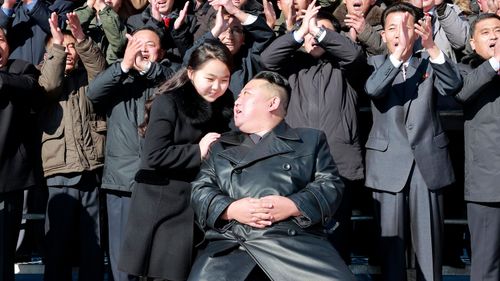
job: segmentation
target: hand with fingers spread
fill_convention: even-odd
[[[398,43],[394,50],[392,54],[396,59],[400,60],[410,52],[413,51],[408,48],[411,48],[408,43],[410,39],[409,36],[409,27],[408,29],[409,13],[405,12],[401,18],[401,21],[398,23],[396,32],[397,34],[398,39]]]
[[[186,1],[184,6],[182,10],[179,13],[179,15],[175,21],[173,26],[174,30],[176,30],[180,28],[185,22],[187,15],[189,5],[189,1]]]
[[[263,0],[263,9],[266,20],[267,25],[273,30],[277,19],[276,16],[276,15],[272,2],[268,0]]]
[[[271,212],[272,204],[269,202],[264,201],[260,199],[250,198],[242,198],[230,204],[226,210],[221,216],[222,219],[227,220],[235,220],[241,223],[257,228],[264,228],[272,225],[273,216],[269,214]]]
[[[233,15],[239,11],[239,9],[233,4],[232,0],[209,0],[209,4],[214,7],[214,10],[217,7],[224,7],[227,13]]]
[[[285,23],[287,31],[292,31],[297,20],[297,15],[296,10],[294,6],[294,1],[292,0],[281,0],[281,6],[282,12],[285,16]]]
[[[229,27],[229,23],[228,20],[224,18],[222,11],[223,7],[221,6],[219,6],[216,16],[215,23],[211,31],[212,35],[216,38],[218,38],[220,34],[221,34]]]
[[[63,45],[64,40],[64,36],[61,30],[58,26],[58,15],[54,12],[52,12],[48,21],[49,21],[49,24],[53,42],[53,44],[62,45]]]
[[[302,39],[310,32],[313,36],[319,31],[319,27],[317,26],[317,22],[316,18],[317,14],[321,7],[322,6],[315,6],[316,1],[314,0],[309,5],[307,9],[304,13],[304,15],[302,19],[302,23],[300,27],[296,32],[297,37]]]
[[[141,56],[140,51],[142,43],[135,38],[129,34],[125,34],[128,40],[123,59],[121,63],[121,65],[122,69],[127,70],[127,71],[135,67],[137,57]]]
[[[433,39],[432,25],[430,16],[426,15],[421,19],[414,25],[415,29],[415,33],[420,36],[422,47],[429,53],[430,57],[434,59],[437,58],[440,53],[440,49],[436,45]]]
[[[86,37],[81,26],[78,16],[75,12],[71,12],[66,14],[67,18],[67,23],[73,36],[77,41],[77,42],[81,42],[85,40]]]
[[[161,14],[159,10],[159,7],[158,0],[151,0],[151,14],[152,18],[153,18],[157,21],[162,22],[162,18]]]
[[[211,132],[212,133],[208,133],[200,140],[199,145],[201,156],[201,160],[205,159],[208,153],[210,147],[213,142],[220,138],[220,134]]]
[[[363,14],[357,14],[351,13],[353,14],[347,14],[345,19],[344,21],[346,25],[350,28],[349,33],[350,36],[353,41],[356,41],[357,37],[358,34],[364,31],[366,24],[366,22]]]

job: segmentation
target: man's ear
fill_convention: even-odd
[[[277,5],[279,10],[282,10],[281,3],[281,1],[279,0],[277,0]]]
[[[381,34],[382,39],[384,43],[387,43],[385,31],[383,29],[380,34]]]
[[[269,101],[269,112],[275,111],[276,110],[280,108],[281,100],[279,97],[280,96],[273,96]]]
[[[160,61],[164,58],[165,54],[165,50],[164,49],[160,49],[158,53],[158,57],[157,61],[159,62]]]
[[[477,49],[475,47],[475,42],[473,38],[471,38],[470,40],[470,44],[472,49],[473,50]]]

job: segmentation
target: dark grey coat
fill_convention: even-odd
[[[198,224],[206,231],[204,250],[194,264],[189,280],[221,280],[218,270],[209,270],[217,262],[225,272],[230,272],[233,280],[244,280],[253,264],[257,264],[271,280],[354,280],[353,276],[326,238],[325,228],[331,227],[332,217],[339,205],[344,187],[330,154],[324,133],[313,129],[292,129],[283,121],[258,143],[255,146],[248,136],[242,133],[231,133],[223,135],[218,142],[213,145],[210,156],[202,165],[200,173],[192,184],[193,188],[191,200]],[[232,221],[223,221],[218,218],[233,201],[248,197],[260,198],[268,195],[286,196],[294,202],[303,215],[280,222],[260,230]],[[229,260],[227,254],[241,246],[249,253],[238,260]]]
[[[94,105],[96,111],[105,112],[107,116],[107,130],[105,156],[105,160],[102,183],[102,188],[130,192],[134,183],[134,175],[139,169],[142,141],[136,128],[144,121],[144,109],[145,103],[155,92],[160,83],[173,74],[173,70],[166,66],[159,63],[152,63],[151,68],[143,77],[133,70],[128,73],[123,73],[120,67],[120,62],[116,62],[96,77],[88,86],[87,96]]]
[[[500,202],[500,149],[499,145],[500,131],[500,77],[494,70],[488,61],[476,57],[467,64],[459,64],[464,76],[464,85],[461,91],[456,95],[456,99],[464,104],[465,163],[465,200],[477,202]]]
[[[21,60],[9,60],[4,68],[0,69],[0,194],[12,191],[25,189],[34,185],[40,181],[41,177],[41,164],[38,160],[40,151],[37,149],[41,140],[36,137],[37,131],[35,119],[32,113],[32,108],[36,100],[41,101],[41,92],[38,86],[37,80],[38,72],[33,65]],[[35,95],[39,95],[38,99]]]
[[[279,72],[287,78],[292,88],[291,96],[286,121],[293,127],[306,127],[318,129],[325,132],[333,158],[339,170],[340,175],[351,180],[362,179],[364,171],[362,157],[362,150],[359,141],[357,111],[358,113],[358,92],[364,90],[362,86],[356,91],[353,86],[365,84],[363,77],[368,77],[361,70],[366,69],[363,55],[360,47],[347,38],[333,31],[328,30],[325,37],[319,44],[327,52],[318,60],[298,49],[303,45],[295,40],[291,32],[276,39],[261,55],[261,62],[264,68]]]
[[[418,167],[429,189],[435,190],[450,184],[455,180],[447,147],[449,141],[442,128],[436,108],[437,94],[446,95],[453,95],[460,89],[462,82],[457,66],[447,58],[444,64],[433,64],[428,58],[412,57],[408,66],[406,82],[399,68],[394,67],[387,55],[373,56],[370,62],[375,70],[366,82],[366,91],[372,100],[373,125],[366,144],[366,186],[384,191],[399,192],[405,186],[414,161]]]

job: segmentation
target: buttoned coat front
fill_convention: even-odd
[[[206,242],[203,246],[204,250],[195,262],[189,280],[223,280],[221,270],[207,270],[213,267],[213,263],[220,263],[225,272],[231,272],[231,280],[244,280],[256,263],[271,280],[354,280],[353,276],[326,238],[326,231],[332,224],[331,219],[340,203],[343,187],[336,167],[332,159],[324,133],[313,129],[292,129],[283,121],[259,142],[255,146],[247,134],[237,133],[224,134],[212,148],[210,156],[202,165],[200,173],[194,182],[191,199],[198,224],[204,229]],[[262,229],[253,228],[235,221],[223,221],[218,218],[232,202],[245,197],[260,198],[269,195],[285,196],[292,200],[301,212],[302,216],[291,218]],[[241,247],[248,253],[237,259],[230,259],[226,254]]]
[[[454,175],[447,147],[449,141],[442,128],[436,108],[437,94],[446,95],[453,95],[460,89],[462,82],[458,68],[447,57],[444,64],[431,63],[428,58],[412,57],[408,65],[405,80],[400,69],[393,66],[388,56],[383,55],[371,57],[371,63],[375,70],[367,81],[365,88],[372,101],[373,125],[366,144],[366,186],[384,191],[395,192],[401,191],[406,183],[414,161],[420,170],[429,189],[435,190],[450,184],[454,181]]]
[[[478,202],[500,202],[500,189],[497,184],[500,180],[500,150],[498,144],[498,139],[500,135],[500,77],[495,70],[491,67],[490,63],[476,56],[470,60],[469,64],[460,64],[461,70],[464,76],[464,86],[455,98],[464,104],[465,170],[465,199],[469,201]]]

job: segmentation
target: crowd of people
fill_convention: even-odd
[[[0,13],[0,245],[0,280],[13,281],[15,253],[26,191],[43,188],[48,194],[45,217],[44,274],[45,281],[72,281],[72,269],[76,262],[80,281],[102,281],[106,270],[114,281],[191,280],[356,280],[347,265],[350,260],[352,191],[363,186],[373,194],[383,281],[405,281],[407,253],[416,255],[417,280],[441,281],[443,258],[443,189],[456,181],[445,134],[437,109],[463,109],[465,148],[465,196],[471,241],[471,281],[499,281],[500,277],[500,152],[496,142],[500,136],[500,0],[455,0],[405,0],[401,1],[353,0],[205,0],[89,0],[85,2],[68,0],[3,0]],[[370,101],[373,122],[366,141],[360,137],[359,108]],[[104,252],[109,258],[109,269],[103,262]]]

